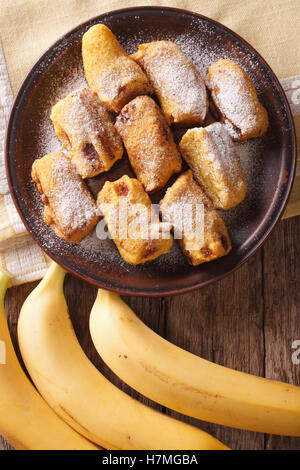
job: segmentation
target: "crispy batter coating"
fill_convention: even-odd
[[[225,124],[234,140],[242,142],[248,139],[263,136],[267,130],[269,121],[267,111],[259,102],[255,88],[250,78],[244,70],[238,65],[230,60],[222,59],[210,65],[205,81],[207,86],[210,91],[213,106],[213,110]]]
[[[146,73],[151,84],[159,100],[160,104],[169,124],[175,124],[179,126],[192,126],[202,124],[207,113],[208,103],[206,90],[204,82],[198,70],[190,60],[181,50],[177,44],[169,41],[159,41],[140,45],[138,51],[130,56],[143,68]]]
[[[188,164],[192,171],[195,179],[201,186],[213,202],[216,208],[227,210],[237,205],[245,198],[246,192],[246,183],[244,174],[233,142],[225,126],[220,123],[214,123],[204,128],[196,128],[188,130],[184,135],[179,145],[182,155]]]
[[[93,26],[83,35],[82,42],[82,52],[85,75],[90,87],[97,92],[100,99],[110,111],[117,113],[121,110],[123,106],[136,96],[150,93],[151,89],[148,80],[146,76],[138,64],[128,56],[112,32],[103,24],[98,24]]]
[[[61,141],[63,148],[68,149],[73,162],[76,167],[79,174],[84,178],[92,177],[109,170],[116,161],[122,157],[123,153],[123,146],[120,137],[117,132],[105,107],[100,101],[96,93],[89,89],[81,89],[73,92],[60,101],[52,108],[51,117],[56,135]]]
[[[98,195],[97,203],[104,216],[109,231],[123,259],[128,263],[134,265],[140,264],[155,259],[159,256],[168,252],[171,248],[173,241],[172,237],[169,233],[169,238],[163,238],[163,234],[162,225],[152,205],[149,197],[138,180],[125,175],[116,181],[112,182],[107,181]]]
[[[75,167],[68,156],[62,152],[54,152],[34,161],[32,168],[32,181],[36,183],[38,189],[42,196],[42,200],[44,204],[44,221],[55,232],[57,236],[69,242],[76,243],[79,241],[91,231],[99,219],[97,215],[97,206],[85,183],[77,172]]]
[[[116,121],[116,127],[124,142],[131,164],[136,175],[143,185],[146,191],[150,193],[154,192],[162,188],[173,174],[181,170],[181,158],[169,127],[158,105],[149,96],[141,96],[136,98],[126,105],[122,110]]]
[[[212,203],[195,181],[193,177],[190,169],[178,178],[174,184],[168,189],[160,204],[160,208],[163,220],[168,221],[174,229],[174,233],[178,232],[183,235],[178,240],[180,247],[188,259],[189,263],[195,266],[218,258],[228,254],[231,249],[231,242],[225,225],[221,217],[214,208]],[[202,218],[197,216],[198,215],[202,206]],[[192,226],[190,220],[191,208],[193,221]]]

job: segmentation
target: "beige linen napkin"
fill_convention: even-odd
[[[39,279],[43,276],[49,263],[48,259],[28,234],[16,210],[11,197],[8,191],[8,186],[6,178],[4,160],[4,140],[5,132],[13,97],[5,65],[4,58],[0,43],[0,269],[10,275],[12,279],[12,285],[14,285]]]
[[[300,60],[299,35],[300,15],[299,0],[269,0],[265,2],[258,0],[193,0],[161,1],[103,0],[0,0],[0,35],[4,56],[0,57],[0,268],[10,272],[13,277],[13,283],[16,284],[40,278],[45,271],[48,263],[47,258],[26,233],[25,229],[14,207],[8,191],[3,162],[3,142],[6,124],[8,118],[13,96],[17,91],[22,81],[39,56],[58,38],[70,29],[92,17],[111,10],[140,5],[172,6],[194,11],[210,17],[231,28],[247,40],[261,53],[280,79],[289,99],[294,114],[298,140],[300,148]],[[294,187],[285,215],[289,217],[300,213],[300,173],[296,179]]]

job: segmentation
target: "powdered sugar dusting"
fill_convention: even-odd
[[[187,119],[191,119],[196,123],[200,123],[204,120],[207,110],[207,96],[204,82],[200,74],[193,64],[181,50],[172,42],[161,41],[145,47],[138,53],[137,60],[146,72],[153,87],[158,95],[169,122],[182,122]]]
[[[250,50],[245,57],[245,51],[235,38],[224,38],[224,33],[213,28],[210,24],[203,21],[199,27],[199,20],[192,20],[188,27],[184,28],[182,32],[163,29],[159,30],[145,27],[140,29],[135,26],[127,29],[125,33],[117,34],[117,38],[122,44],[128,54],[136,52],[140,44],[162,40],[171,41],[177,44],[180,48],[189,58],[197,68],[203,78],[206,76],[209,66],[213,63],[221,59],[228,59],[232,60],[246,70],[254,84],[259,95],[265,87],[270,85],[268,80],[257,80],[257,67],[259,63],[255,54]]]
[[[128,54],[135,53],[141,43],[166,40],[175,42],[194,63],[203,78],[210,64],[222,58],[233,60],[245,69],[253,81],[260,98],[271,81],[262,78],[263,74],[256,71],[262,67],[253,53],[242,48],[234,38],[224,35],[204,21],[195,20],[178,32],[164,18],[162,23],[153,27],[141,19],[130,22],[125,28],[119,27],[117,22],[113,30]],[[130,273],[138,272],[141,279],[153,278],[153,284],[162,273],[170,273],[181,276],[190,269],[186,260],[175,241],[169,253],[145,265],[131,266],[122,260],[112,240],[98,240],[95,230],[81,241],[78,245],[72,245],[55,237],[53,233],[42,221],[42,204],[36,190],[31,189],[34,202],[39,211],[35,221],[36,232],[47,248],[61,256],[68,257],[70,252],[85,267],[87,273],[90,266],[96,266],[99,272],[112,273],[116,276],[122,273],[130,279]],[[50,118],[51,106],[74,90],[87,87],[83,71],[81,56],[81,42],[78,35],[70,51],[63,44],[57,48],[57,59],[51,64],[45,64],[42,73],[49,68],[51,76],[43,88],[43,95],[39,99],[43,105],[36,107],[36,112],[30,125],[35,128],[36,153],[33,158],[41,157],[45,154],[60,149],[60,144],[54,133]],[[250,219],[257,217],[261,220],[262,214],[258,209],[263,188],[266,178],[264,171],[264,139],[256,139],[242,144],[234,143],[245,174],[247,185],[247,195],[242,203],[229,211],[219,211],[228,228],[234,247],[238,247],[247,241],[247,227]],[[104,183],[105,179],[114,180],[125,174],[133,176],[132,170],[125,155],[108,173],[101,175],[86,181],[95,198]],[[158,194],[151,196],[152,200],[164,197],[166,187]],[[208,120],[204,125],[210,124]]]
[[[237,66],[234,62],[221,60],[216,63],[209,69],[209,73],[206,78],[206,84],[210,90],[213,103],[225,118],[224,122],[233,138],[252,134],[254,130],[261,128],[263,126],[262,115],[263,111],[261,106],[257,100],[255,91],[252,84],[241,68]]]
[[[221,169],[225,172],[230,183],[234,186],[235,182],[239,181],[242,177],[240,169],[240,164],[234,144],[229,134],[224,125],[220,123],[214,123],[206,127],[206,131],[210,134],[213,142],[215,151],[213,153],[212,157],[216,165],[216,167]],[[216,157],[219,156],[219,159]]]
[[[104,107],[98,101],[96,97],[91,93],[84,93],[84,90],[80,89],[73,91],[65,112],[63,112],[63,119],[67,126],[66,132],[70,134],[74,132],[76,136],[80,135],[83,139],[87,140],[96,136],[100,131],[104,132],[102,123],[105,112]]]
[[[54,132],[53,125],[50,118],[51,109],[58,101],[66,97],[70,93],[76,90],[88,87],[84,74],[83,67],[79,62],[74,68],[74,64],[71,69],[62,69],[59,75],[55,75],[48,84],[47,91],[43,97],[43,106],[36,111],[39,113],[39,126],[38,130],[39,138],[37,142],[38,150],[38,155],[35,157],[41,157],[46,154],[56,151],[61,150],[61,146],[59,141]]]
[[[70,230],[75,231],[83,228],[89,226],[96,214],[96,206],[92,199],[90,198],[88,193],[83,190],[84,184],[67,157],[60,157],[55,163],[52,170],[52,177],[55,185],[51,192],[51,202],[52,208],[58,215],[61,226],[66,230]]]
[[[242,244],[247,232],[249,222],[256,217],[258,212],[259,202],[262,197],[264,186],[266,183],[267,175],[265,174],[264,159],[264,138],[253,139],[243,143],[234,143],[246,179],[247,191],[246,197],[242,203],[227,211],[219,211],[229,231],[231,236],[237,245]]]

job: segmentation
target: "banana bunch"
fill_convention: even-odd
[[[131,398],[112,384],[95,368],[82,351],[73,329],[63,291],[65,271],[53,262],[44,278],[24,302],[18,322],[18,334],[21,353],[28,371],[42,397],[27,378],[16,357],[9,334],[4,309],[4,297],[9,279],[4,274],[0,276],[0,339],[6,347],[5,364],[0,364],[0,433],[18,449],[99,449],[93,442],[107,449],[186,450],[204,449],[225,450],[226,446],[205,432],[156,411]],[[228,426],[269,433],[300,436],[300,387],[277,382],[249,375],[214,364],[179,348],[160,337],[142,323],[118,295],[99,289],[90,317],[90,329],[92,338],[97,350],[104,360],[119,377],[139,392],[165,406],[190,416]]]
[[[85,355],[78,342],[72,325],[63,292],[64,270],[53,263],[42,281],[26,300],[21,311],[18,324],[18,336],[21,353],[28,371],[39,392],[58,415],[73,428],[88,439],[108,449],[121,449],[172,450],[183,449],[187,450],[204,449],[219,450],[228,449],[221,442],[199,429],[160,413],[130,397],[112,384],[95,368]],[[48,433],[52,429],[48,422]],[[43,446],[42,439],[38,446]],[[19,392],[16,386],[15,395]],[[53,425],[53,435],[56,430]]]
[[[95,347],[105,362],[121,379],[143,395],[167,407],[182,413],[199,419],[224,425],[254,431],[285,435],[300,436],[300,387],[294,386],[239,372],[210,362],[181,349],[170,343],[155,333],[145,325],[121,299],[117,294],[99,289],[97,297],[90,316],[90,331]]]
[[[42,398],[33,386],[23,371],[16,356],[10,337],[4,307],[4,298],[9,281],[6,275],[0,273],[0,337],[1,345],[0,380],[0,432],[16,449],[31,450],[97,450],[97,447],[76,432],[57,416]]]

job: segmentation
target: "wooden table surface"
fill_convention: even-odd
[[[192,293],[175,297],[154,299],[124,298],[146,324],[173,343],[211,361],[249,373],[287,382],[300,386],[300,366],[292,363],[292,342],[300,338],[300,217],[295,217],[280,222],[262,248],[245,264],[235,272],[217,283]],[[124,384],[103,364],[93,346],[89,335],[88,322],[89,313],[96,294],[95,288],[67,275],[65,284],[66,294],[73,322],[79,339],[85,351],[94,364],[114,383],[133,396],[160,409],[162,408],[143,398]],[[300,438],[284,437],[237,430],[180,416],[176,413],[168,411],[172,415],[192,423],[211,433],[233,449],[300,449]],[[16,346],[16,325],[19,311],[23,301],[37,283],[33,283],[10,289],[6,299],[6,307],[9,314],[9,324]],[[10,449],[9,445],[0,437],[0,449]]]

